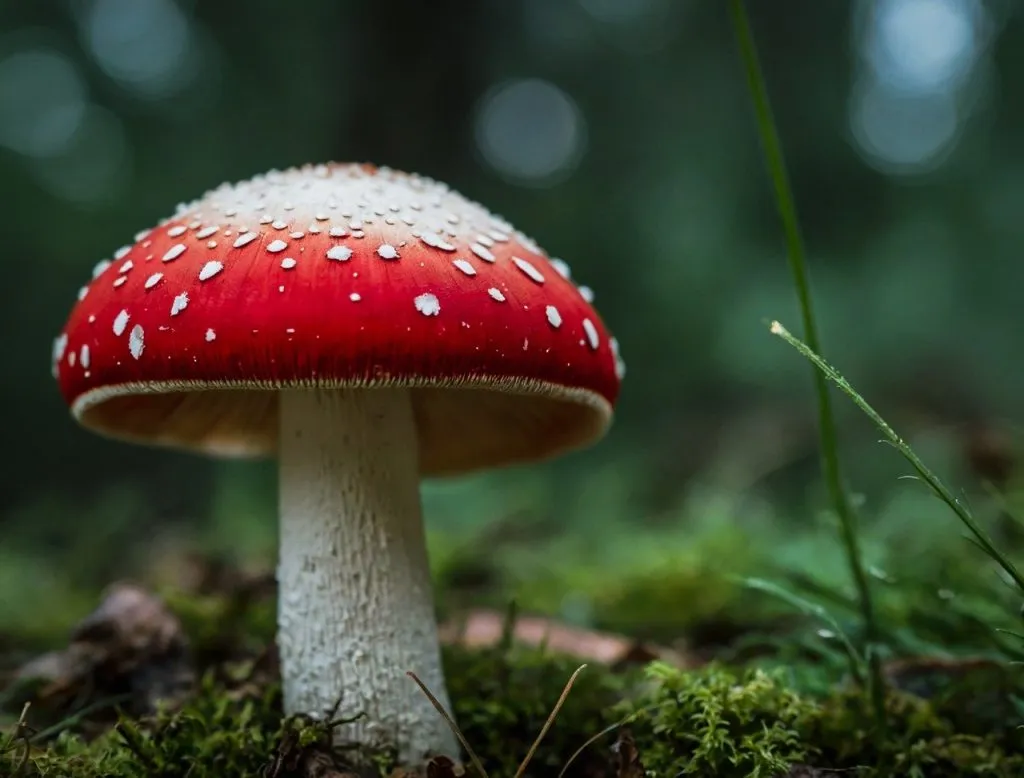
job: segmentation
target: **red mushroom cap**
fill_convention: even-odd
[[[98,265],[54,345],[53,366],[65,399],[82,425],[112,437],[237,456],[273,454],[277,437],[275,388],[409,386],[420,432],[423,474],[454,473],[548,456],[592,442],[605,432],[619,391],[622,368],[616,345],[589,301],[589,291],[572,283],[565,263],[548,257],[530,239],[475,203],[431,179],[367,165],[333,164],[276,171],[209,192]]]

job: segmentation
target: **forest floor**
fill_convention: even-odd
[[[761,569],[751,547],[774,548],[756,525],[727,528],[716,523],[710,530],[688,529],[685,554],[673,553],[669,539],[654,537],[637,562],[617,567],[582,558],[573,570],[545,566],[545,560],[572,558],[558,539],[548,539],[540,553],[537,538],[513,538],[503,554],[481,552],[495,545],[488,535],[435,554],[446,671],[455,720],[491,778],[514,776],[575,669],[586,663],[523,775],[634,778],[641,776],[997,776],[1024,776],[1024,646],[1010,632],[1019,623],[1012,592],[997,576],[978,576],[979,561],[954,531],[941,547],[903,549],[892,560],[919,560],[896,580],[877,570],[882,633],[866,655],[851,598],[825,578],[796,570],[771,570],[773,583],[740,574]],[[0,776],[83,778],[152,776],[302,778],[352,775],[350,754],[330,747],[325,725],[282,717],[273,635],[276,589],[272,575],[199,554],[175,552],[146,580],[114,583],[95,595],[92,614],[77,613],[73,629],[39,631],[37,623],[60,624],[51,612],[6,621],[0,643]],[[418,770],[434,778],[476,771],[468,757],[462,766],[438,760]],[[821,564],[819,539],[789,537],[789,545]],[[510,588],[509,570],[520,569],[523,550],[531,549],[536,567]],[[884,700],[864,691],[873,665],[885,680]],[[396,775],[387,754],[376,756],[372,773]],[[658,546],[669,550],[659,561],[651,555]],[[521,607],[508,608],[511,588]]]

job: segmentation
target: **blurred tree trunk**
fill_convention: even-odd
[[[478,0],[433,0],[429,2],[409,2],[405,0],[379,0],[354,4],[354,11],[347,16],[352,27],[359,31],[358,44],[345,50],[346,64],[354,74],[349,119],[337,158],[370,162],[432,175],[449,182],[458,177],[452,173],[467,166],[473,156],[472,115],[474,104],[487,82],[481,57],[484,22],[489,5]]]

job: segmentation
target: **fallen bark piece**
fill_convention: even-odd
[[[464,766],[448,757],[443,756],[436,756],[428,761],[426,769],[426,774],[427,778],[463,778],[466,772]],[[405,778],[400,774],[398,775],[392,775],[392,778]]]
[[[613,754],[616,773],[616,778],[645,778],[646,773],[633,737],[630,731],[626,729],[622,729],[611,749]]]
[[[669,647],[643,642],[617,634],[575,627],[548,618],[533,616],[517,616],[514,621],[512,640],[531,646],[545,646],[553,651],[581,659],[614,666],[641,664],[657,659],[678,667],[691,667],[697,664],[694,660]],[[490,647],[499,643],[505,634],[507,620],[505,614],[494,610],[480,609],[471,612],[465,617],[442,624],[440,635],[443,642],[474,648]]]
[[[145,715],[155,711],[158,702],[178,700],[193,687],[194,671],[188,657],[188,643],[180,622],[158,597],[133,583],[117,583],[109,587],[100,606],[76,626],[67,649],[46,653],[28,662],[15,672],[14,683],[34,686],[37,690],[32,696],[36,706],[59,710],[73,703],[78,707],[103,698],[116,698],[121,709],[136,715]]]

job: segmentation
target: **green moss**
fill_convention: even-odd
[[[593,738],[568,770],[567,777],[613,775],[615,725],[626,719],[647,776],[785,776],[793,763],[849,770],[862,778],[973,776],[1019,778],[1024,772],[1024,741],[1019,712],[1013,715],[1013,696],[1020,694],[1019,677],[1003,666],[981,665],[983,672],[950,682],[948,672],[941,687],[930,681],[917,689],[930,700],[895,692],[888,697],[888,730],[876,733],[867,700],[856,688],[833,688],[816,697],[794,690],[792,669],[733,668],[717,664],[686,672],[656,662],[645,669],[616,673],[595,664],[582,672],[530,765],[529,776],[557,776],[569,757]],[[262,777],[268,769],[279,778],[305,776],[310,758],[344,761],[352,754],[328,755],[328,726],[300,719],[284,720],[273,667],[237,662],[237,653],[257,652],[273,629],[272,606],[260,601],[239,605],[217,597],[169,597],[170,604],[183,620],[204,676],[194,693],[177,707],[140,720],[121,717],[116,727],[99,733],[68,719],[65,732],[35,738],[25,760],[28,732],[0,724],[0,775],[27,778],[214,778]],[[447,646],[444,658],[455,718],[493,778],[511,777],[544,724],[579,661],[506,643],[480,651]],[[374,773],[389,775],[394,762],[385,754],[371,755]],[[34,725],[49,726],[46,710],[33,708]],[[984,710],[999,711],[985,719]]]
[[[822,699],[804,697],[787,688],[783,674],[754,669],[735,671],[715,664],[688,674],[656,662],[648,668],[649,685],[646,693],[620,707],[634,719],[631,726],[646,767],[658,775],[683,775],[732,777],[781,775],[794,763],[857,771],[862,778],[939,778],[982,775],[997,778],[1018,778],[1024,774],[1024,764],[1015,727],[984,735],[956,731],[951,711],[942,709],[921,698],[893,691],[887,699],[887,730],[880,734],[872,727],[873,717],[867,698],[858,689],[839,690]]]
[[[176,711],[164,711],[149,719],[134,722],[123,717],[115,728],[90,742],[66,730],[43,747],[34,746],[20,775],[43,778],[98,778],[109,776],[174,776],[183,774],[182,765],[191,765],[190,776],[197,778],[254,775],[269,761],[282,730],[281,717],[277,710],[277,690],[267,689],[260,696],[236,699],[208,679],[188,704]],[[0,775],[5,767],[12,771],[24,756],[26,743],[16,739],[0,759]]]
[[[876,736],[870,724],[872,718],[868,702],[864,696],[852,690],[834,694],[822,707],[820,714],[805,722],[804,738],[819,745],[822,757],[830,765],[852,768],[864,765],[871,766],[861,774],[868,776],[908,776],[912,778],[954,778],[960,776],[986,776],[1016,778],[1024,774],[1024,757],[1012,727],[982,735],[958,730],[954,723],[959,712],[938,706],[927,700],[899,692],[890,693],[887,700],[887,729],[882,738]]]
[[[545,544],[527,543],[503,547],[496,553],[476,551],[475,559],[491,560],[495,582],[489,592],[505,599],[489,602],[493,606],[513,598],[525,611],[560,614],[572,621],[641,638],[667,641],[702,631],[707,624],[727,626],[731,621],[749,628],[781,611],[773,602],[752,600],[737,579],[758,569],[755,546],[747,535],[729,526],[715,524],[711,526],[687,526],[687,532],[608,530],[584,542],[572,537],[549,539]],[[464,564],[480,564],[468,558]]]
[[[153,716],[139,721],[121,717],[115,727],[91,741],[66,730],[44,744],[31,743],[9,730],[7,737],[0,736],[0,775],[30,778],[178,778],[245,778],[266,775],[268,770],[277,778],[298,778],[305,775],[304,764],[313,756],[326,753],[331,725],[299,718],[282,718],[279,689],[275,684],[263,688],[249,687],[239,690],[213,680],[212,674],[206,677],[193,697],[177,710],[164,710]],[[385,755],[371,755],[382,772],[392,763]]]
[[[661,775],[705,775],[726,778],[767,778],[785,772],[791,763],[800,762],[815,754],[816,749],[802,739],[802,731],[818,715],[819,705],[787,689],[778,678],[756,668],[739,674],[714,666],[692,673],[684,673],[660,663],[648,667],[649,691],[637,700],[623,705],[623,712],[633,715],[635,722],[631,725],[638,749],[646,766]]]
[[[896,693],[889,698],[890,729],[881,740],[872,732],[866,700],[851,689],[820,700],[804,697],[786,687],[782,674],[753,669],[735,671],[718,665],[686,673],[655,662],[642,679],[632,674],[617,675],[596,666],[583,672],[530,766],[531,776],[556,776],[571,754],[593,736],[627,716],[640,758],[650,776],[779,776],[795,763],[857,770],[859,776],[901,776],[937,778],[964,776],[1016,777],[1024,774],[1024,757],[1008,755],[1008,740],[956,731],[947,717],[924,700]],[[260,775],[270,764],[281,763],[280,777],[299,776],[304,752],[326,742],[326,726],[302,721],[282,721],[278,688],[238,687],[208,675],[193,698],[181,708],[138,721],[121,720],[117,727],[90,742],[66,731],[45,744],[36,744],[23,766],[24,742],[12,738],[0,758],[0,775],[20,775],[29,778],[169,778],[186,774],[191,778],[237,778]],[[496,648],[485,651],[447,650],[446,662],[457,721],[493,778],[512,775],[540,730],[577,662],[537,650]],[[567,775],[600,775],[610,763],[607,737],[584,749]],[[388,774],[393,763],[384,755],[374,761],[381,775]]]
[[[324,725],[282,721],[279,692],[276,684],[261,688],[219,680],[208,674],[192,698],[177,711],[166,710],[151,718],[133,721],[122,717],[116,727],[90,742],[68,730],[45,743],[35,743],[24,765],[26,741],[12,736],[0,758],[0,776],[17,774],[26,778],[159,778],[183,775],[187,765],[189,778],[239,778],[259,775],[290,746],[296,753],[326,741]],[[539,732],[577,662],[531,649],[496,649],[478,652],[455,648],[445,651],[457,721],[494,776],[511,775]],[[607,712],[620,696],[622,678],[594,669],[582,675],[532,764],[540,775],[555,774],[568,754],[606,724]],[[394,763],[387,755],[370,755],[381,775],[388,775]],[[293,775],[287,768],[279,774],[283,778]]]
[[[512,776],[542,728],[570,677],[580,664],[578,660],[524,647],[495,648],[485,650],[447,649],[444,660],[457,723],[493,778]],[[580,673],[554,723],[531,762],[530,775],[557,775],[567,758],[590,738],[606,727],[612,719],[614,707],[622,697],[632,678],[631,674],[613,674],[603,667],[592,666]],[[593,770],[606,756],[601,752],[587,751],[573,774],[593,774]]]

